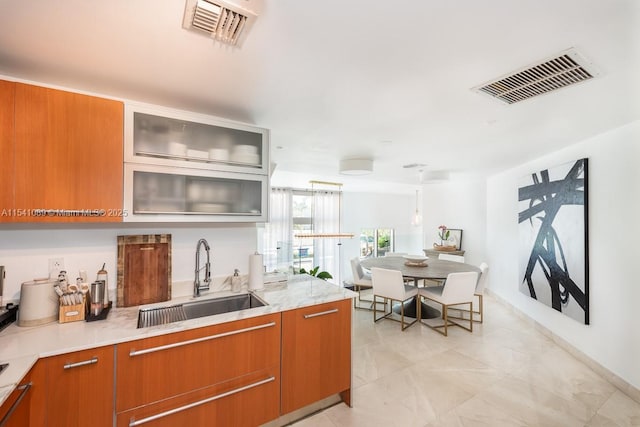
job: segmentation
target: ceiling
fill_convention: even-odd
[[[491,0],[478,1],[410,0],[326,0],[319,2],[292,0],[233,0],[259,14],[241,47],[231,47],[182,28],[185,0],[64,0],[20,1],[0,0],[0,75],[99,94],[186,109],[250,123],[271,129],[272,158],[277,165],[273,180],[291,184],[293,178],[334,180],[378,188],[396,184],[418,184],[418,168],[402,168],[408,164],[424,164],[424,172],[449,171],[453,175],[494,173],[640,118],[640,2],[633,0],[541,0],[531,1]],[[599,70],[598,78],[509,106],[475,92],[471,88],[573,47]],[[340,158],[373,157],[374,174],[350,179],[337,174]]]

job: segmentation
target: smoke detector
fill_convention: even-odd
[[[185,11],[183,21],[183,28],[204,34],[220,42],[234,46],[239,46],[246,35],[258,14],[252,11],[227,1],[213,0],[186,0]]]
[[[488,82],[471,90],[490,96],[507,104],[512,104],[558,90],[562,88],[592,79],[599,74],[593,65],[585,60],[575,49],[571,48],[549,58]]]

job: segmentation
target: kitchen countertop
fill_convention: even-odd
[[[62,324],[56,323],[33,327],[18,327],[15,322],[0,332],[0,363],[9,363],[9,367],[0,374],[0,406],[39,358],[109,345],[228,322],[273,313],[355,297],[356,293],[331,283],[306,275],[295,276],[282,284],[265,286],[263,290],[255,291],[256,295],[269,304],[265,306],[145,328],[137,329],[138,308],[157,307],[193,301],[194,297],[180,297],[161,303],[125,308],[112,308],[104,321],[87,322],[81,321]],[[206,294],[196,299],[200,300],[222,297],[235,294],[225,291]]]

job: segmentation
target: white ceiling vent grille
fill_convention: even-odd
[[[490,96],[508,104],[512,104],[557,90],[565,87],[591,79],[598,75],[597,71],[588,63],[572,48],[556,56],[538,63],[474,88],[473,90]]]
[[[248,30],[253,20],[257,15],[250,11],[224,1],[212,0],[187,0],[183,22],[183,28],[203,32],[215,39],[224,43],[232,45],[239,45],[239,41]]]

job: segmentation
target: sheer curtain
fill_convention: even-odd
[[[313,229],[314,233],[338,233],[340,231],[340,193],[329,191],[318,191],[316,190],[313,195]],[[333,275],[332,282],[341,285],[340,257],[340,239],[336,238],[314,238],[314,263],[320,266],[320,271],[326,271]]]
[[[272,188],[270,195],[270,221],[265,226],[263,256],[263,260],[268,271],[275,271],[273,270],[285,271],[293,262],[292,242],[293,226],[292,199],[292,189]]]

